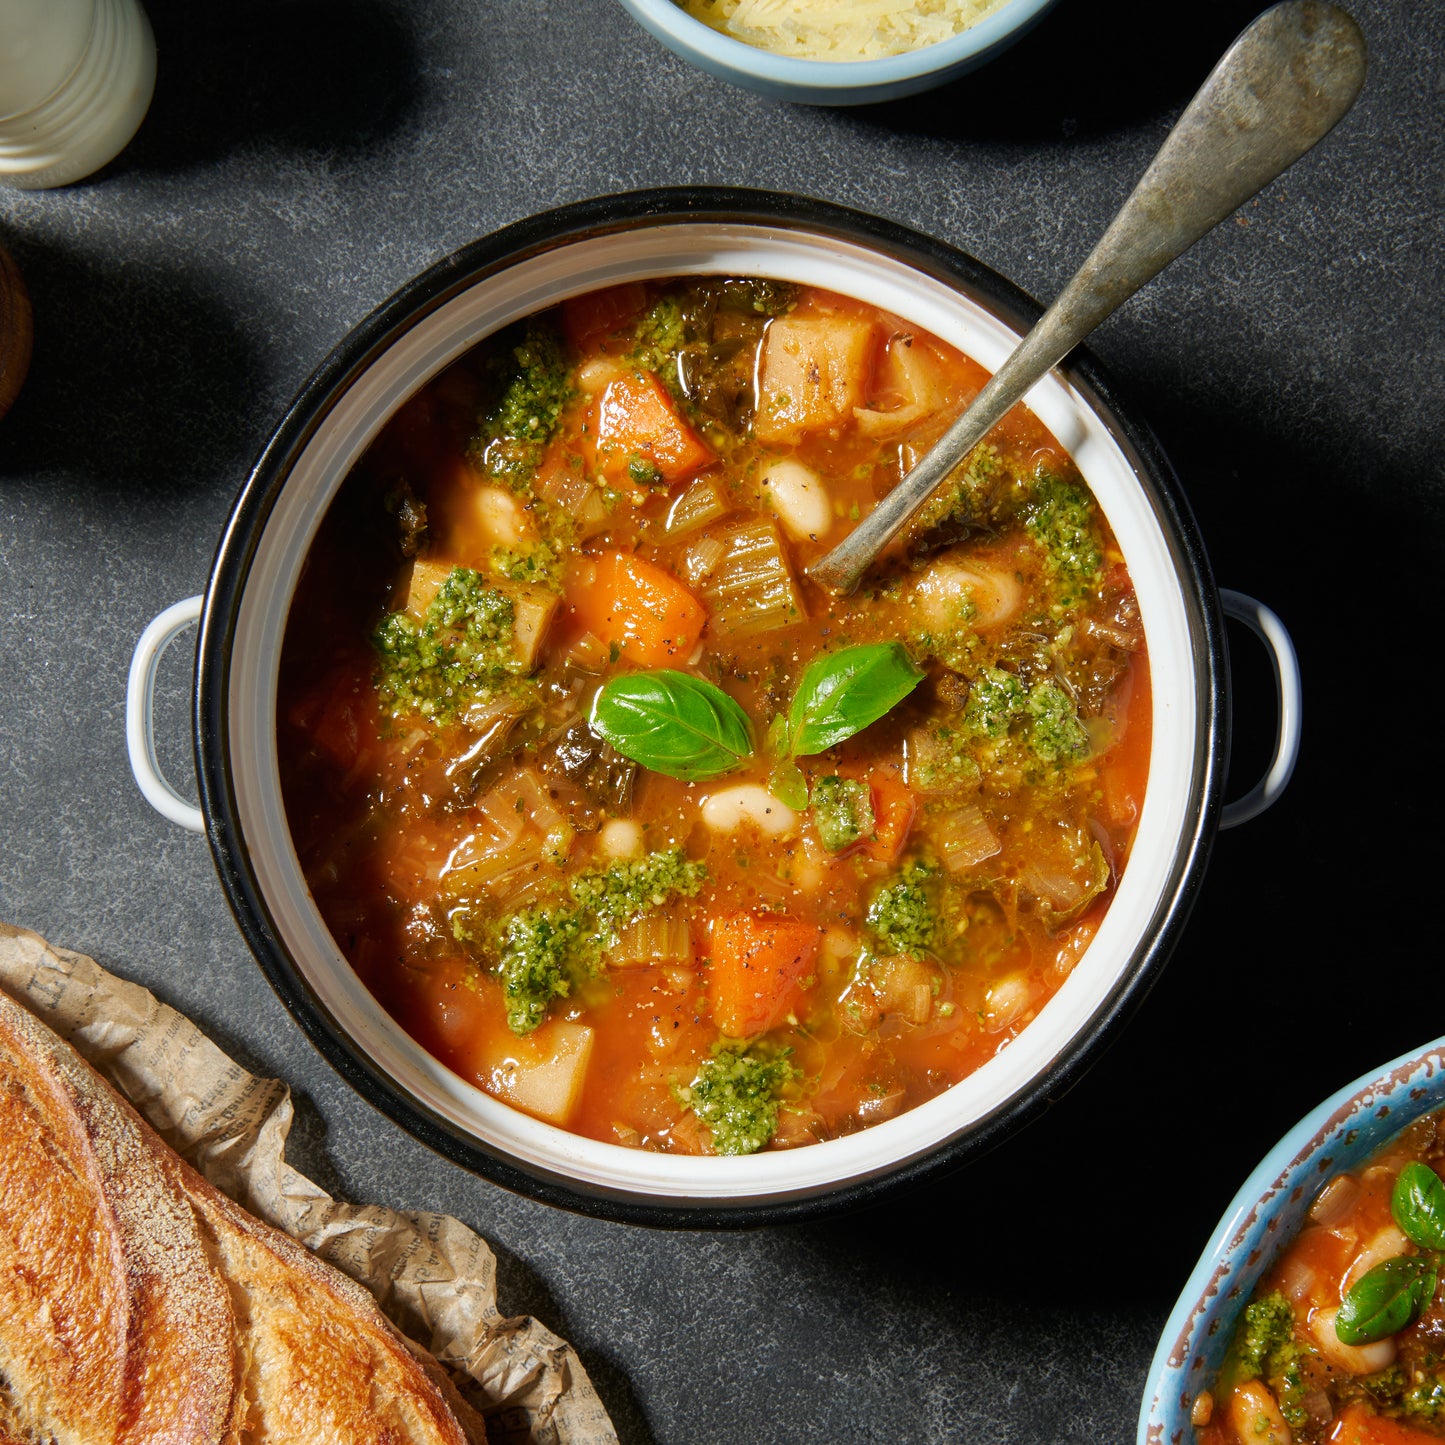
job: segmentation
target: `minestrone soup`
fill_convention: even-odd
[[[886,1120],[946,1089],[1006,1046],[1066,980],[1100,923],[1130,850],[1149,760],[1150,682],[1136,597],[1111,530],[1070,459],[1031,413],[1016,408],[977,449],[852,598],[826,595],[804,573],[892,487],[986,379],[980,367],[910,323],[834,293],[755,279],[689,279],[620,285],[577,298],[493,336],[401,407],[345,482],[316,539],[291,608],[281,667],[278,729],[284,796],[297,853],[321,915],[367,988],[419,1042],[467,1080],[534,1116],[597,1139],[664,1152],[736,1154],[826,1140]]]

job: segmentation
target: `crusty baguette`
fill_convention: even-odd
[[[78,1055],[24,1010],[0,994],[0,1398],[0,1429],[19,1438],[83,1445],[93,1442],[217,1442],[233,1438],[239,1394],[229,1290],[203,1248],[188,1201],[174,1189],[169,1166],[174,1157]]]
[[[485,1445],[485,1428],[433,1359],[391,1327],[365,1289],[315,1258],[288,1236],[254,1219],[184,1164],[78,1055],[23,1009],[0,993],[0,1445],[171,1445],[344,1445]]]
[[[468,1436],[414,1352],[384,1318],[367,1290],[317,1259],[289,1237],[255,1219],[183,1164],[183,1185],[203,1225],[220,1271],[230,1286],[246,1377],[249,1411],[243,1438],[251,1445],[391,1445],[395,1442],[433,1442],[437,1445],[468,1445]],[[484,1425],[475,1417],[475,1440],[485,1441]]]

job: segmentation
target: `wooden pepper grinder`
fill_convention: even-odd
[[[13,402],[28,371],[32,345],[32,314],[29,299],[18,269],[6,249],[0,245],[0,419],[4,416]]]

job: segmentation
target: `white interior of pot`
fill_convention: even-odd
[[[1027,402],[1076,460],[1119,541],[1136,587],[1148,645],[1153,689],[1153,746],[1147,794],[1129,864],[1099,933],[1061,989],[998,1055],[936,1099],[858,1134],[798,1149],[734,1158],[669,1156],[581,1138],[517,1112],[464,1081],[422,1049],[381,1009],[341,955],[311,900],[290,841],[280,789],[274,722],[280,645],[295,582],[317,526],[349,469],[399,404],[467,349],[506,324],[573,295],[628,280],[684,274],[756,275],[816,285],[865,300],[934,333],[993,371],[1016,344],[1017,333],[952,288],[855,243],[759,226],[707,223],[662,225],[578,242],[520,263],[475,285],[416,324],[348,389],[308,444],[263,531],[241,600],[234,641],[228,706],[231,768],[244,843],[286,950],[324,1007],[357,1048],[429,1110],[531,1172],[589,1193],[711,1206],[806,1197],[881,1174],[934,1150],[1026,1091],[1102,1009],[1152,925],[1181,841],[1190,830],[1189,801],[1200,735],[1190,625],[1169,549],[1147,497],[1105,422],[1056,374],[1039,383]]]

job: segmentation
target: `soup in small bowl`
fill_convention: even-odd
[[[1286,1135],[1241,1187],[1174,1308],[1153,1361],[1139,1424],[1138,1445],[1414,1445],[1445,1436],[1445,1389],[1440,1342],[1445,1318],[1438,1271],[1445,1232],[1445,1048],[1438,1040],[1341,1089]]]
[[[952,249],[857,212],[754,192],[662,191],[586,203],[520,223],[439,263],[357,327],[301,394],[271,440],[232,513],[204,604],[198,666],[197,749],[205,827],[236,914],[262,966],[313,1042],[376,1104],[433,1147],[500,1183],[570,1207],[661,1225],[752,1224],[841,1208],[968,1159],[1067,1085],[1137,1001],[1183,925],[1222,811],[1225,676],[1220,599],[1164,458],[1083,352],[1043,381],[854,598],[832,599],[807,581],[806,566],[849,530],[1014,346],[1039,309],[1006,281]]]

